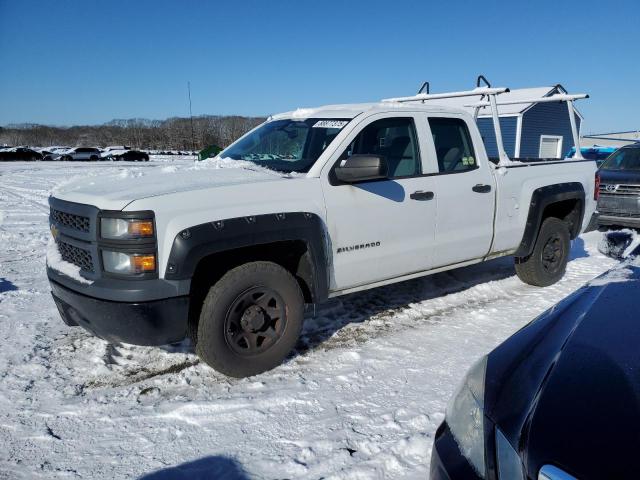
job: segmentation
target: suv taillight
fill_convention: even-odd
[[[599,173],[596,173],[595,176],[594,195],[594,200],[598,201],[599,197],[601,180]]]

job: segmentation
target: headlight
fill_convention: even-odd
[[[111,218],[101,218],[101,236],[103,239],[120,240],[127,240],[145,238],[150,238],[154,236],[154,225],[152,219],[143,219]]]
[[[484,404],[484,390],[487,359],[485,355],[471,368],[448,405],[446,413],[446,421],[462,453],[472,465],[480,477],[485,478]]]
[[[128,253],[104,250],[102,252],[103,267],[106,272],[118,274],[127,274],[129,275],[155,272],[156,268],[156,258],[154,254]]]

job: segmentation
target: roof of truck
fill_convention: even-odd
[[[295,110],[274,115],[270,117],[271,120],[280,119],[298,119],[303,120],[309,118],[340,118],[351,119],[365,112],[372,113],[394,111],[414,111],[418,110],[428,112],[455,112],[460,113],[464,112],[469,113],[463,109],[456,106],[439,104],[434,101],[428,103],[414,102],[409,103],[385,102],[329,105],[312,108],[299,108]]]

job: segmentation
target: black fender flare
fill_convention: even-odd
[[[569,200],[578,200],[579,210],[579,219],[574,224],[570,232],[571,239],[575,239],[581,232],[585,206],[585,193],[583,185],[579,182],[570,182],[550,185],[539,188],[533,191],[526,224],[522,240],[518,248],[514,254],[517,257],[526,257],[532,253],[543,219],[543,215],[545,210],[548,206],[558,202]]]
[[[329,272],[326,252],[325,229],[323,220],[316,214],[305,212],[285,212],[279,213],[222,219],[197,225],[183,230],[176,235],[169,256],[164,277],[169,280],[184,280],[192,278],[199,262],[210,255],[240,248],[286,241],[303,241],[306,245],[312,281],[309,286],[314,303],[318,303],[328,298]]]

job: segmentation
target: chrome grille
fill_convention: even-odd
[[[636,196],[640,196],[640,185],[626,184],[601,184],[599,190],[601,194],[622,195]]]
[[[82,248],[70,244],[63,241],[58,240],[57,243],[60,254],[62,259],[77,266],[82,270],[88,272],[94,272],[93,260],[91,252]]]
[[[59,224],[69,228],[87,233],[89,233],[90,229],[90,221],[89,217],[73,214],[53,209],[51,209],[51,216],[53,220]]]

